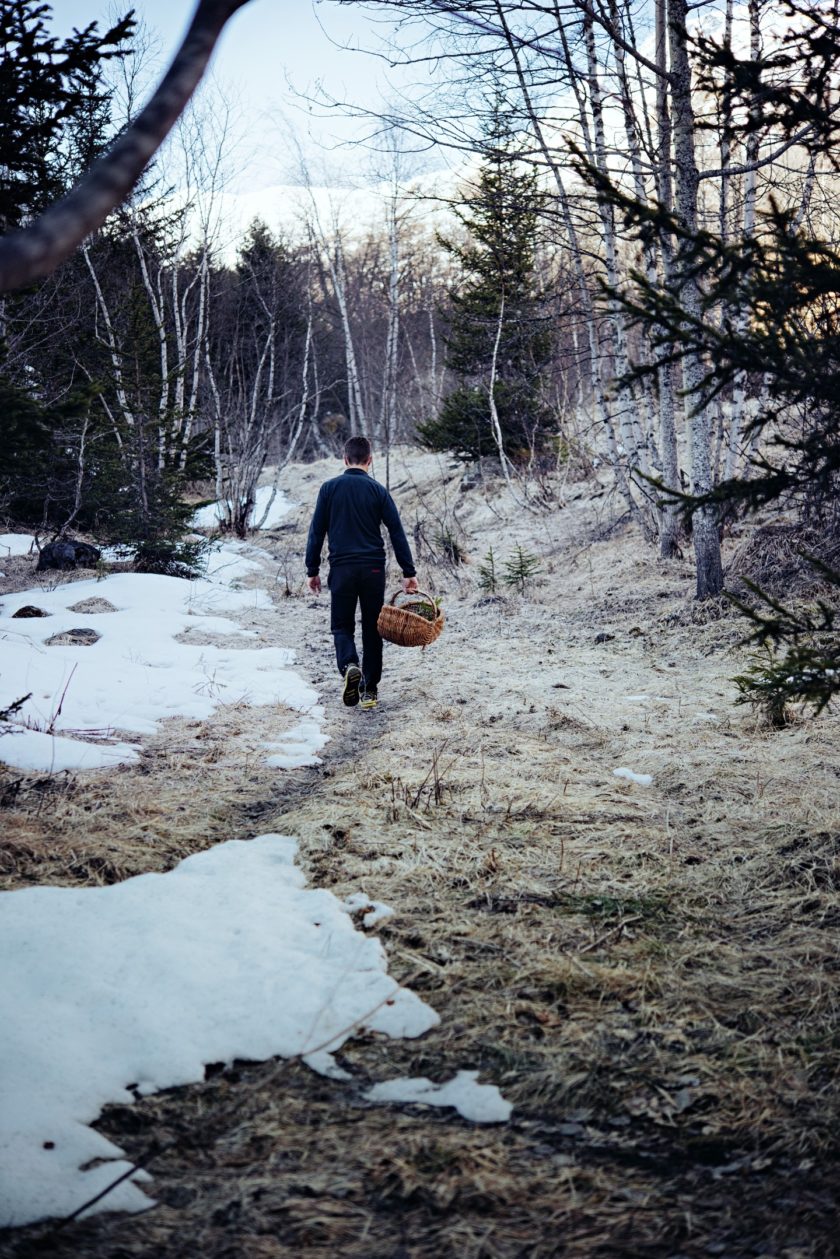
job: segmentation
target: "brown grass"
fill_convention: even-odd
[[[253,829],[261,816],[275,813],[278,799],[304,789],[312,774],[303,771],[280,777],[265,766],[263,744],[294,724],[295,717],[287,712],[238,704],[220,708],[206,721],[171,720],[164,723],[159,734],[145,743],[139,765],[119,767],[105,775],[64,773],[51,775],[25,773],[0,765],[0,890],[47,882],[64,886],[111,883],[145,871],[169,869],[185,856]]]
[[[744,591],[743,579],[747,579],[768,593],[778,598],[803,597],[824,594],[833,589],[806,559],[812,555],[834,569],[840,568],[840,538],[828,536],[816,527],[799,524],[776,524],[764,525],[750,532],[735,552],[727,570],[727,581],[734,589]]]
[[[441,1013],[441,1026],[419,1042],[393,1042],[371,1035],[349,1042],[341,1058],[355,1079],[348,1085],[321,1080],[296,1062],[218,1065],[200,1085],[106,1110],[99,1127],[152,1170],[160,1206],[141,1217],[100,1216],[57,1232],[43,1225],[0,1240],[0,1255],[259,1258],[341,1255],[364,1259],[546,1259],[550,1256],[769,1256],[816,1259],[838,1254],[835,1224],[840,981],[836,944],[840,915],[840,796],[836,776],[838,720],[830,714],[772,735],[731,703],[738,662],[729,621],[692,615],[682,568],[641,558],[633,537],[593,545],[585,563],[564,567],[496,617],[478,605],[468,579],[436,574],[448,616],[447,630],[429,652],[388,653],[382,708],[371,715],[332,709],[324,767],[281,776],[258,766],[255,749],[273,718],[260,710],[229,710],[203,726],[174,725],[151,744],[140,770],[40,789],[31,783],[5,812],[6,886],[33,881],[94,882],[172,863],[187,852],[236,834],[275,830],[297,835],[311,880],[342,895],[361,889],[399,911],[379,928],[394,973]],[[405,1073],[446,1079],[458,1068],[477,1069],[516,1105],[510,1124],[479,1129],[445,1112],[368,1105],[360,1097],[369,1082]],[[307,673],[332,677],[322,604],[300,598],[283,603],[281,637],[298,633]],[[618,764],[654,773],[654,786],[644,789],[611,776]],[[605,624],[615,638],[594,643]]]

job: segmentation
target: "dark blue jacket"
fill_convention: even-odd
[[[324,537],[329,536],[329,566],[385,560],[385,547],[380,526],[385,525],[390,535],[397,561],[405,577],[415,576],[416,572],[411,552],[395,503],[386,489],[360,468],[347,468],[343,474],[323,484],[320,489],[309,532],[306,551],[306,570],[308,576],[316,576],[319,570]]]

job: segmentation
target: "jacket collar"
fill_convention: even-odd
[[[351,467],[347,467],[344,471],[344,475],[361,475],[368,476],[369,474],[362,468]]]

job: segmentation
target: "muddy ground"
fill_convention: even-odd
[[[294,723],[294,714],[237,705],[204,723],[167,723],[137,766],[111,774],[39,779],[2,771],[1,886],[103,882],[173,865],[182,855],[221,840],[272,831],[296,835],[310,880],[342,896],[360,890],[397,910],[378,930],[394,974],[440,1013],[441,1025],[418,1042],[357,1037],[340,1056],[354,1082],[325,1081],[295,1061],[211,1066],[204,1083],[107,1110],[98,1126],[154,1175],[154,1210],[0,1233],[0,1256],[249,1259],[344,1255],[367,1259],[542,1259],[549,1256],[764,1256],[817,1259],[840,1253],[836,1238],[839,864],[838,718],[829,713],[774,732],[736,699],[732,676],[744,667],[741,621],[724,603],[694,604],[691,560],[659,562],[599,484],[551,482],[549,510],[525,512],[496,481],[463,488],[461,471],[436,458],[405,453],[392,468],[392,484],[420,558],[420,576],[446,606],[447,630],[426,652],[388,648],[379,710],[368,714],[340,706],[324,600],[303,593],[301,558],[314,491],[333,465],[289,469],[285,485],[301,506],[261,543],[277,607],[252,617],[268,641],[297,648],[300,671],[323,691],[330,737],[320,767],[280,773],[262,765],[260,742]],[[463,1067],[498,1085],[515,1107],[510,1123],[479,1128],[445,1111],[373,1106],[360,1099],[369,1082],[399,1074],[444,1080]],[[477,573],[491,546],[501,567],[518,543],[540,558],[540,572],[520,590],[481,591]],[[653,776],[649,786],[614,776],[616,767]]]

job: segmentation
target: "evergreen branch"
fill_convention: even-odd
[[[51,273],[70,256],[86,237],[99,228],[114,208],[126,198],[182,112],[203,75],[215,45],[229,18],[250,0],[200,0],[193,21],[171,65],[146,107],[66,197],[52,206],[33,223],[0,239],[0,292],[18,288]]]

